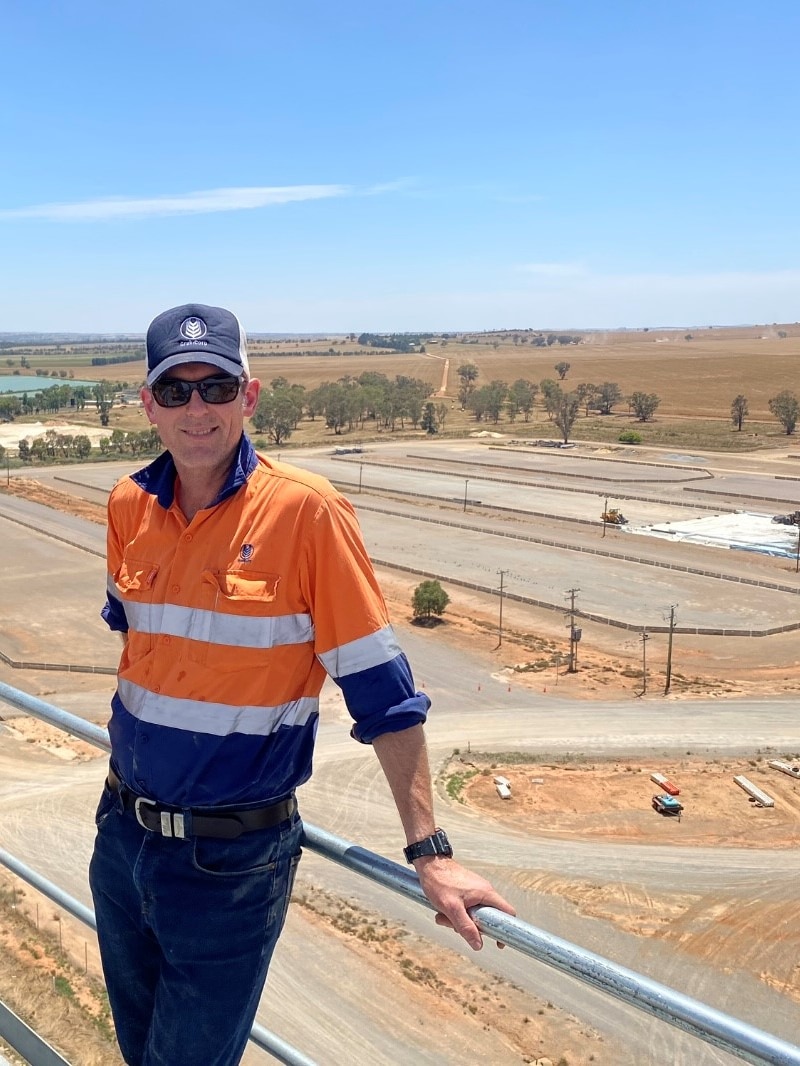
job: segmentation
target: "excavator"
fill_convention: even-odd
[[[604,523],[614,525],[623,525],[627,524],[628,520],[617,507],[603,511],[601,518]]]

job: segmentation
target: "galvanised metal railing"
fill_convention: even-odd
[[[483,934],[544,963],[755,1066],[800,1066],[800,1048],[653,980],[493,908],[479,906],[469,911]],[[420,887],[416,875],[398,864],[314,826],[305,823],[304,847],[432,910]],[[108,731],[0,681],[0,699],[106,751],[110,751]],[[93,913],[0,849],[0,862],[94,928]],[[288,1066],[313,1066],[312,1061],[257,1024],[251,1034],[251,1040]]]

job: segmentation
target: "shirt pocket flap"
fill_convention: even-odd
[[[130,559],[124,559],[114,577],[115,584],[123,595],[139,595],[149,593],[155,581],[159,568],[157,564],[145,561]]]
[[[273,601],[276,597],[280,576],[263,572],[248,571],[244,572],[240,571],[204,571],[203,578],[215,586],[219,593],[228,600],[235,601],[264,603]]]

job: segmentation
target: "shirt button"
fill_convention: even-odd
[[[140,737],[140,744],[144,744],[148,743],[149,739],[148,735],[144,735]]]
[[[152,690],[156,693],[160,693],[161,689],[160,685],[155,685]]]
[[[193,538],[193,534],[187,533],[184,537],[185,542],[191,542]]]
[[[180,586],[176,584],[171,587],[171,591],[176,594],[180,592]]]
[[[164,636],[162,639],[164,645],[168,645],[172,642],[170,636]]]

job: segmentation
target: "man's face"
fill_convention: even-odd
[[[245,418],[252,415],[256,407],[261,383],[256,379],[251,379],[230,403],[210,404],[203,401],[197,391],[193,391],[189,402],[184,406],[169,408],[158,406],[148,386],[142,389],[141,396],[148,419],[158,430],[164,445],[171,453],[179,471],[216,471],[229,466],[238,446]],[[165,375],[171,378],[194,382],[220,375],[220,370],[208,364],[190,363],[170,369]]]

